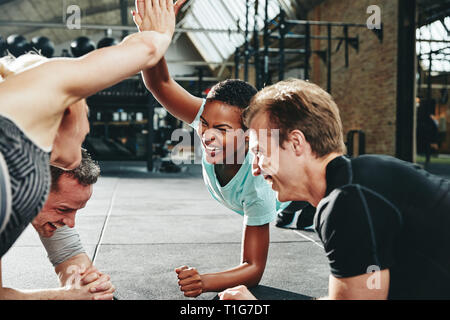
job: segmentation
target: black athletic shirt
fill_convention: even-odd
[[[366,155],[357,158],[338,157],[328,164],[326,173],[327,189],[325,198],[319,203],[314,221],[316,230],[324,245],[333,275],[338,278],[351,277],[364,274],[374,270],[390,269],[390,278],[389,299],[435,299],[450,298],[450,181],[430,174],[415,165],[388,156]]]

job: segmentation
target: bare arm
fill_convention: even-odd
[[[191,123],[195,118],[203,102],[202,98],[196,97],[192,95],[180,85],[172,78],[170,77],[165,59],[163,57],[156,66],[152,68],[148,68],[142,71],[143,80],[147,88],[164,108],[175,117],[187,123]]]
[[[92,264],[92,262],[89,257],[85,253],[81,253],[68,259],[65,261],[55,266],[55,271],[58,276],[61,286],[65,286],[68,281],[73,275],[74,269],[73,267],[75,266],[81,269],[85,269],[89,268]]]
[[[143,69],[153,66],[160,60],[170,44],[175,24],[175,17],[172,4],[167,0],[167,9],[156,8],[147,11],[149,15],[158,16],[158,22],[152,26],[152,30],[131,35],[122,41],[119,45],[98,50],[77,59],[63,58],[52,59],[28,70],[10,77],[0,84],[0,94],[2,102],[0,113],[11,118],[29,135],[41,146],[51,146],[63,113],[68,106],[99,91],[138,73]]]
[[[93,300],[97,299],[110,300],[114,297],[111,292],[106,294],[102,292],[96,293],[91,291],[90,289],[104,285],[109,285],[109,277],[105,276],[88,285],[81,285],[77,287],[67,287],[54,289],[32,290],[21,290],[4,287],[1,278],[2,268],[0,259],[0,300]]]
[[[269,224],[261,226],[245,226],[242,250],[242,261],[240,265],[232,269],[222,272],[200,275],[195,269],[184,267],[177,269],[179,279],[179,283],[186,296],[196,297],[203,292],[214,291],[219,291],[239,285],[245,285],[250,287],[257,286],[263,275],[267,259],[269,244]]]
[[[52,59],[26,71],[10,77],[0,84],[0,95],[5,103],[2,106],[2,112],[13,111],[31,104],[47,117],[51,115],[56,115],[62,112],[70,105],[97,92],[129,77],[150,66],[154,66],[162,57],[170,42],[170,35],[149,31],[131,35],[125,39],[117,46],[96,50],[80,58],[58,58]],[[26,90],[27,94],[17,94]]]
[[[329,297],[320,299],[341,300],[386,300],[388,297],[390,278],[390,273],[388,269],[377,271],[373,273],[365,274],[348,278],[337,278],[330,274],[329,283]]]
[[[244,285],[251,287],[258,285],[259,282],[263,275],[267,259],[269,244],[269,224],[262,226],[245,226],[242,248],[242,260],[240,265],[230,270],[223,272],[211,274],[206,274],[202,276],[203,282],[204,280],[205,291],[218,291],[239,285]]]
[[[181,86],[170,76],[166,62],[163,57],[154,67],[143,69],[142,76],[147,89],[152,92],[153,96],[157,99],[159,103],[168,110],[175,117],[187,123],[191,123],[195,118],[203,102],[201,98],[193,96]],[[134,15],[134,20],[140,31],[149,30],[152,26],[152,21],[150,16],[146,14],[146,7],[152,4],[150,0],[144,1],[137,1],[136,4],[137,11]],[[174,8],[176,15],[185,2],[185,0],[178,0]]]

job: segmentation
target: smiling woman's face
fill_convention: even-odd
[[[208,101],[205,106],[200,122],[198,133],[205,148],[206,161],[211,164],[229,164],[242,163],[245,157],[245,133],[242,126],[242,121],[241,117],[242,111],[239,107],[231,106],[219,101]]]

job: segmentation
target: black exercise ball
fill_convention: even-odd
[[[21,35],[12,35],[7,38],[7,48],[12,55],[16,57],[17,57],[26,53],[30,51],[31,49],[30,45],[27,41],[26,38]]]
[[[38,51],[44,56],[48,58],[52,58],[55,50],[54,45],[47,37],[40,36],[42,37],[34,37],[31,42],[32,48]]]
[[[119,42],[114,38],[109,37],[105,37],[99,41],[97,45],[97,49],[100,49],[106,47],[114,46],[118,44]]]
[[[72,57],[72,56],[68,50],[67,49],[63,49],[60,55],[62,57]]]
[[[2,37],[0,35],[0,57],[4,56],[6,53],[7,48],[7,44],[6,40]]]
[[[88,38],[83,36],[78,38],[71,43],[71,51],[74,57],[80,57],[94,50],[95,50],[95,43]]]

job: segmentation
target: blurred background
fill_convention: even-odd
[[[320,85],[333,95],[341,111],[349,154],[380,153],[423,164],[429,170],[450,175],[450,115],[448,96],[450,61],[450,0],[323,0],[189,0],[180,12],[173,42],[166,56],[171,74],[182,86],[197,96],[206,96],[212,85],[224,79],[239,78],[248,81],[260,89],[265,86],[290,77],[309,80]],[[134,5],[133,0],[0,0],[0,55],[12,54],[18,56],[30,50],[35,50],[48,57],[79,57],[93,50],[119,43],[126,35],[135,31],[130,12]],[[144,87],[140,75],[135,76],[89,98],[91,131],[84,145],[98,160],[135,161],[144,162],[149,171],[179,171],[180,167],[172,163],[169,156],[171,149],[179,142],[171,140],[172,131],[184,126],[164,110]],[[193,132],[185,125],[185,129],[191,136],[194,145]]]

